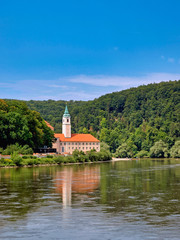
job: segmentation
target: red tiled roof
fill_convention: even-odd
[[[59,138],[61,140],[59,141],[66,142],[100,142],[100,141],[90,134],[71,134],[71,138],[65,138],[64,134],[55,134],[55,136],[54,134],[55,138]]]
[[[54,127],[53,127],[46,121],[45,120],[46,125],[53,131],[54,131]]]

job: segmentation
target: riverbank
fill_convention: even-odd
[[[84,152],[75,151],[74,150],[73,155],[69,156],[56,155],[56,156],[47,155],[46,157],[40,158],[37,157],[32,155],[28,155],[20,156],[21,155],[15,153],[11,155],[11,158],[1,158],[0,161],[0,167],[25,167],[40,166],[61,165],[80,164],[87,163],[100,162],[104,162],[112,160],[112,156],[111,156],[110,152],[106,151],[97,152],[93,151],[91,151],[86,154],[82,153]]]

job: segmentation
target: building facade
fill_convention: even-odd
[[[55,138],[56,140],[54,144],[53,142],[53,148],[55,148],[58,154],[72,154],[75,149],[85,152],[95,149],[97,152],[100,151],[100,141],[90,134],[71,134],[71,117],[68,110],[67,105],[62,119],[62,134],[55,134]]]

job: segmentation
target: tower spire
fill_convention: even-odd
[[[71,117],[68,110],[67,103],[65,109],[63,116],[62,123],[62,133],[64,134],[65,138],[71,138]]]
[[[66,104],[65,111],[63,116],[66,117],[70,117],[69,110],[68,112],[67,102]]]

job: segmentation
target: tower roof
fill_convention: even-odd
[[[66,103],[65,111],[63,115],[63,117],[70,117],[70,116],[67,105]]]

